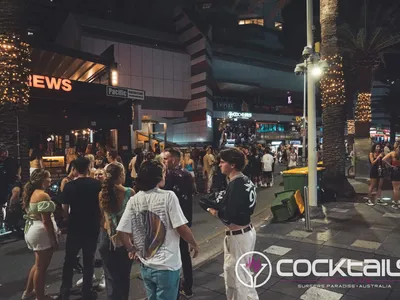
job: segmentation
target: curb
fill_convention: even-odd
[[[253,220],[252,223],[256,230],[257,231],[260,229],[262,224],[271,220],[272,214],[270,209],[272,205],[269,205],[263,209],[252,217]],[[205,248],[211,245],[215,245],[214,241],[222,246],[222,240],[224,236],[225,230],[220,230],[201,241],[199,244],[200,249],[204,247]],[[223,253],[223,249],[218,251],[207,256],[203,257],[198,261],[193,261],[193,270],[195,270],[206,264],[208,261],[213,259],[217,257],[222,253]],[[140,279],[140,272],[131,273],[131,279]]]

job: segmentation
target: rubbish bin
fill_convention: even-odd
[[[308,167],[303,167],[305,168],[297,168],[285,171],[283,171],[284,190],[300,190],[301,193],[304,200],[304,186],[308,186]],[[322,173],[325,168],[319,167],[317,167],[317,188],[319,189],[322,179]],[[318,193],[318,198],[320,198],[320,193]],[[322,199],[317,199],[320,200]]]
[[[295,198],[295,190],[288,190],[275,194],[275,199],[271,206],[271,211],[273,215],[275,220],[279,222],[287,221],[295,216],[297,211],[298,211],[298,207]]]

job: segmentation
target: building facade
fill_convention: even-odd
[[[279,43],[278,36],[283,27],[277,8],[258,4],[252,8],[240,8],[236,14],[226,14],[224,10],[203,1],[193,6],[176,8],[171,18],[176,30],[175,34],[122,24],[117,22],[85,17],[78,15],[70,15],[58,35],[57,43],[70,48],[99,55],[112,52],[117,65],[118,79],[117,86],[145,91],[145,99],[135,117],[142,119],[152,119],[167,123],[167,137],[169,141],[179,144],[200,143],[210,143],[217,139],[215,127],[217,119],[229,118],[229,112],[247,112],[252,114],[254,120],[270,123],[284,123],[288,125],[294,121],[296,116],[302,116],[303,94],[303,78],[295,75],[293,71],[296,62],[282,57],[282,47]]]

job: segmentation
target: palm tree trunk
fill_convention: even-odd
[[[364,67],[359,69],[357,74],[358,80],[358,94],[355,115],[356,122],[355,145],[355,176],[359,178],[369,178],[370,165],[368,159],[371,147],[370,131],[371,117],[371,92],[372,88],[373,72],[372,68]]]
[[[339,9],[339,5],[338,0],[320,0],[320,13],[322,52],[322,58],[327,60],[331,65],[330,69],[321,81],[323,112],[323,158],[326,169],[324,173],[324,186],[335,190],[338,196],[353,197],[355,194],[354,188],[350,185],[345,175],[345,117],[346,113],[345,106],[345,95],[342,62],[339,56],[340,54],[338,43],[337,30],[337,25]],[[331,89],[332,82],[340,87],[336,90]]]
[[[23,16],[24,0],[0,0],[0,44],[4,45],[0,52],[0,143],[6,144],[9,149],[9,155],[18,159],[22,170],[22,175],[25,180],[29,177],[28,152],[28,142],[27,109],[29,102],[29,94],[28,77],[30,74],[30,53],[29,46],[22,39],[26,35],[26,31],[23,25]]]

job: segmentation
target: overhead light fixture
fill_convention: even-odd
[[[117,86],[118,84],[118,74],[117,70],[112,70],[111,73],[111,83],[113,86]]]

